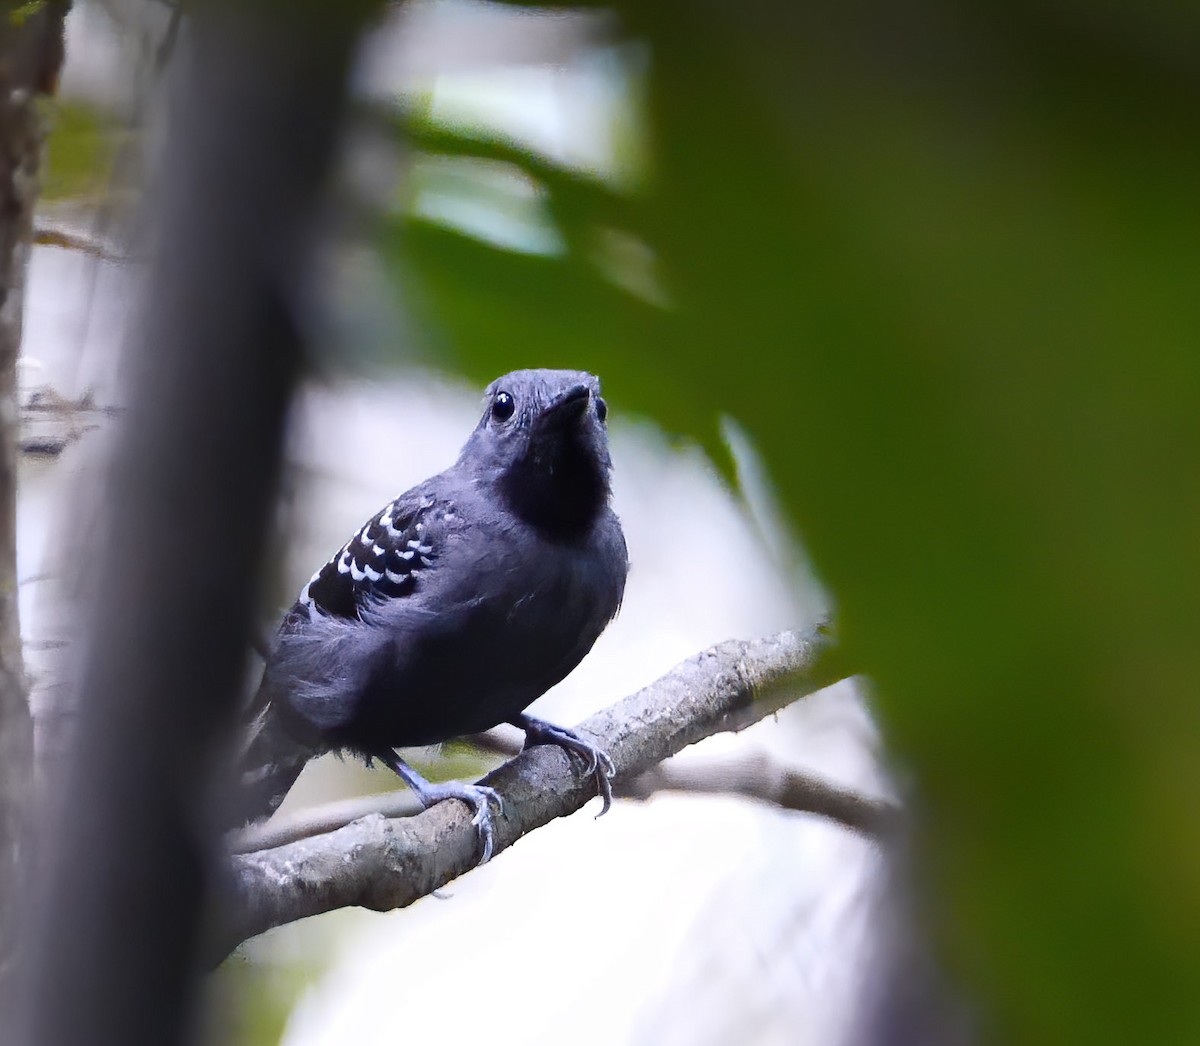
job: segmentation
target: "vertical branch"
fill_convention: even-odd
[[[0,23],[0,1024],[7,1023],[13,974],[20,945],[19,927],[21,863],[29,835],[33,733],[28,705],[19,628],[15,519],[18,414],[16,402],[16,363],[21,345],[25,281],[46,126],[38,106],[40,97],[54,92],[63,56],[63,23],[69,3],[50,4],[20,24],[12,20],[6,4]]]
[[[144,316],[128,347],[129,400],[86,561],[94,572],[79,648],[80,713],[61,792],[46,823],[53,832],[33,914],[30,1011],[16,1041],[52,1046],[99,1043],[168,1044],[193,1039],[203,909],[216,851],[218,818],[209,804],[213,770],[232,730],[257,585],[258,565],[280,461],[284,418],[302,355],[304,310],[312,308],[308,271],[351,52],[365,6],[213,2],[195,5],[171,106],[171,134],[150,221],[159,239],[149,274]]]

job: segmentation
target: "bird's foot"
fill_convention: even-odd
[[[568,728],[563,728],[523,713],[511,722],[526,733],[526,747],[532,744],[554,744],[585,759],[585,774],[595,777],[598,794],[602,800],[602,808],[597,817],[607,813],[613,803],[612,780],[616,773],[613,761],[603,749]]]
[[[489,861],[494,852],[495,828],[490,804],[495,804],[497,814],[503,814],[504,807],[503,800],[499,792],[488,786],[453,781],[432,783],[410,767],[392,750],[388,749],[376,753],[377,757],[406,782],[426,809],[444,800],[457,799],[467,804],[472,810],[471,824],[477,829],[482,849],[479,864]]]
[[[436,783],[426,782],[426,790],[414,789],[423,805],[427,808],[439,802],[449,799],[457,799],[467,804],[473,810],[471,824],[476,827],[482,847],[480,865],[489,861],[494,851],[495,827],[490,805],[495,804],[496,814],[503,814],[503,801],[499,792],[488,786],[449,781]]]

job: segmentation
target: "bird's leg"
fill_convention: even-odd
[[[569,729],[557,726],[526,714],[522,714],[509,722],[524,731],[526,736],[526,746],[540,744],[553,744],[580,756],[586,761],[585,774],[595,776],[598,794],[602,800],[602,808],[597,818],[610,810],[613,796],[611,779],[615,774],[614,762],[603,749]]]
[[[471,823],[477,828],[482,844],[482,853],[480,864],[486,863],[492,855],[494,844],[494,825],[489,804],[494,803],[498,812],[503,814],[503,801],[499,793],[491,787],[454,781],[435,783],[430,782],[404,762],[395,751],[389,748],[380,748],[371,753],[406,782],[426,809],[439,802],[449,799],[458,799],[471,807],[473,814]]]

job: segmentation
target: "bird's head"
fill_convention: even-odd
[[[493,484],[515,514],[548,532],[568,537],[590,527],[608,502],[610,462],[606,422],[607,408],[596,376],[578,371],[540,369],[515,371],[492,382],[485,391],[485,407],[480,422],[461,453],[459,464],[470,469],[476,481]]]

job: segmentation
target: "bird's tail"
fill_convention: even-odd
[[[251,735],[239,762],[239,822],[245,823],[268,818],[277,809],[308,761],[317,754],[316,750],[298,741],[286,731],[273,705],[269,702],[262,707],[251,728]]]

